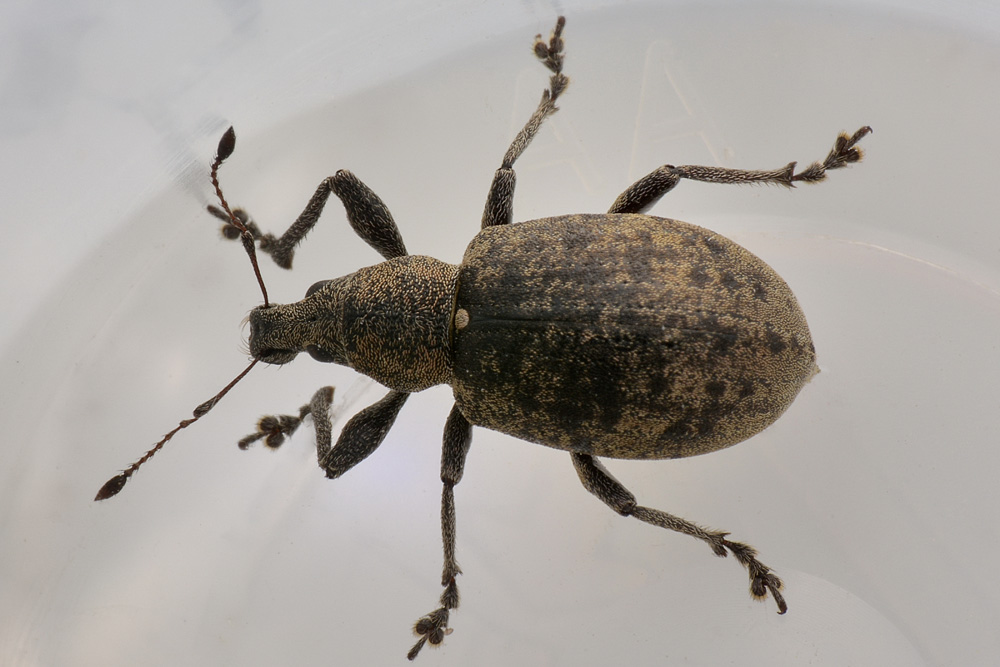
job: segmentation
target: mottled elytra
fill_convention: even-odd
[[[318,463],[330,479],[340,477],[372,453],[383,441],[409,394],[439,384],[450,384],[456,401],[445,424],[441,472],[444,564],[439,606],[414,624],[418,640],[407,656],[412,660],[426,643],[439,644],[449,632],[449,615],[458,605],[454,487],[461,480],[474,424],[569,452],[583,486],[619,514],[698,538],[721,557],[731,553],[748,569],[752,597],[772,596],[780,614],[786,611],[779,578],[758,560],[754,548],[673,515],[637,504],[635,497],[604,468],[597,458],[668,459],[707,453],[743,441],[775,422],[816,371],[815,352],[805,318],[788,285],[764,262],[727,238],[688,223],[643,214],[683,179],[716,183],[765,183],[787,186],[824,180],[827,172],[861,160],[860,140],[872,131],[866,125],[852,135],[841,134],[825,159],[797,172],[795,161],[773,171],[663,165],[627,188],[604,214],[574,214],[511,224],[516,162],[569,84],[563,72],[563,18],[559,18],[548,41],[537,35],[533,52],[552,74],[537,108],[510,145],[489,189],[481,226],[458,266],[407,253],[397,226],[383,201],[352,173],[342,170],[322,182],[300,216],[281,237],[262,233],[243,209],[230,210],[218,185],[217,171],[236,146],[232,128],[224,135],[211,171],[221,208],[208,209],[223,221],[226,238],[243,240],[265,298],[249,315],[251,366],[99,491],[98,500],[117,494],[132,474],[174,435],[204,415],[255,363],[286,364],[304,351],[317,361],[346,365],[388,387],[388,394],[349,420],[334,444],[329,413],[334,388],[322,387],[297,415],[267,416],[238,444],[245,449],[258,439],[276,448],[311,414],[315,426]],[[281,267],[291,268],[294,248],[316,223],[331,193],[341,199],[353,230],[386,260],[339,278],[314,283],[301,301],[287,305],[269,304],[255,256],[255,244]]]

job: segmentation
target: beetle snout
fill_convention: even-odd
[[[248,345],[250,353],[253,357],[266,363],[279,365],[291,362],[297,355],[300,350],[296,349],[289,344],[289,337],[280,325],[279,307],[272,305],[255,307],[248,317],[250,329]]]
[[[270,348],[262,350],[260,353],[254,354],[251,347],[251,355],[267,364],[282,365],[288,363],[294,360],[298,353],[294,351],[280,350]]]

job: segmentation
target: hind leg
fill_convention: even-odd
[[[709,531],[689,521],[662,511],[638,505],[634,496],[619,482],[593,456],[577,453],[571,453],[578,474],[585,488],[622,516],[631,516],[647,523],[691,536],[708,543],[717,556],[724,557],[731,553],[748,570],[750,578],[750,593],[754,598],[763,599],[769,591],[776,603],[780,614],[787,612],[787,606],[780,592],[783,583],[768,567],[756,559],[756,551],[748,545],[726,539],[727,533],[719,531]]]
[[[718,167],[663,165],[634,183],[616,199],[608,213],[641,213],[647,210],[683,179],[717,183],[739,184],[756,183],[776,184],[791,187],[797,182],[818,182],[825,179],[827,171],[839,168],[861,160],[864,153],[855,145],[864,137],[873,131],[866,125],[850,136],[845,133],[839,135],[833,148],[822,162],[815,162],[799,173],[795,173],[796,161],[776,170],[747,170]]]

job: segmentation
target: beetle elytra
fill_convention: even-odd
[[[539,105],[508,148],[489,190],[480,231],[471,241],[459,266],[408,253],[394,220],[382,200],[353,174],[342,170],[322,182],[300,216],[281,237],[263,233],[242,209],[231,210],[218,186],[217,171],[236,147],[231,127],[220,142],[211,177],[222,208],[208,207],[225,222],[224,234],[243,241],[265,298],[249,315],[251,366],[98,492],[98,501],[117,494],[136,470],[178,431],[204,416],[255,363],[285,364],[304,351],[318,361],[346,365],[389,388],[385,397],[350,418],[333,444],[330,410],[333,387],[322,387],[296,416],[265,416],[240,444],[244,449],[259,439],[276,448],[311,414],[315,426],[318,463],[329,478],[340,477],[379,447],[410,394],[438,384],[450,384],[456,401],[445,424],[441,470],[444,561],[440,605],[414,625],[418,640],[407,656],[413,660],[425,643],[439,644],[449,631],[449,613],[458,606],[454,487],[461,480],[474,424],[568,452],[584,487],[620,514],[701,539],[720,557],[731,553],[748,571],[754,598],[773,597],[781,614],[787,610],[779,579],[747,545],[663,511],[643,507],[597,458],[668,459],[706,453],[741,442],[766,428],[784,412],[816,370],[815,353],[806,320],[790,288],[766,263],[725,237],[684,222],[644,214],[683,179],[713,183],[765,183],[787,186],[824,180],[827,172],[861,160],[860,141],[872,128],[840,135],[825,159],[797,172],[795,161],[775,171],[663,165],[627,188],[605,214],[577,214],[513,223],[514,166],[569,84],[563,70],[562,16],[548,40],[536,36],[534,53],[552,75]],[[342,277],[313,284],[301,301],[284,305],[270,304],[256,258],[257,248],[290,269],[295,247],[316,223],[331,193],[341,200],[354,231],[385,260]]]

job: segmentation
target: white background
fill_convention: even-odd
[[[456,262],[476,230],[492,172],[548,80],[529,52],[532,37],[566,13],[567,72],[573,81],[558,113],[519,162],[515,218],[604,210],[630,182],[664,162],[766,168],[823,158],[837,132],[871,124],[866,161],[812,188],[739,188],[683,183],[651,212],[714,228],[759,254],[790,282],[809,318],[822,370],[775,427],[730,450],[682,461],[607,463],[642,503],[721,529],[755,546],[786,582],[787,616],[748,598],[745,572],[694,540],[616,516],[581,488],[566,454],[477,429],[464,480],[457,490],[461,602],[445,645],[418,658],[426,665],[665,665],[992,665],[998,661],[1000,506],[996,490],[1000,290],[1000,238],[995,157],[1000,151],[1000,11],[982,2],[730,3],[512,2],[484,3],[432,2],[86,3],[7,3],[0,13],[0,191],[2,198],[0,364],[0,663],[22,665],[400,664],[413,640],[408,625],[436,606],[440,565],[438,458],[450,391],[441,387],[412,397],[380,451],[341,479],[329,483],[316,468],[309,425],[279,452],[239,451],[233,443],[265,412],[294,411],[322,384],[337,384],[339,423],[384,392],[348,370],[302,359],[285,368],[257,368],[203,421],[183,432],[112,501],[92,503],[96,490],[244,367],[240,321],[260,299],[243,251],[222,241],[202,207],[211,200],[206,168],[222,130],[233,122],[241,139],[222,177],[230,201],[248,207],[265,228],[282,231],[325,176],[349,167],[390,204],[410,251]],[[346,274],[379,258],[351,233],[335,200],[298,254],[292,274],[262,266],[274,301],[296,300],[316,280]]]

